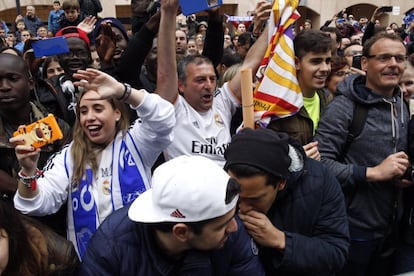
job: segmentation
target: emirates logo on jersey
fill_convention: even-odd
[[[177,209],[173,211],[170,215],[171,216],[177,218],[186,218],[186,216],[185,216]]]

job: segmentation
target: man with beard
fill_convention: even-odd
[[[180,60],[185,56],[187,55],[187,45],[188,43],[187,36],[185,32],[181,30],[176,30],[175,34],[176,40],[176,52],[178,60]]]
[[[365,42],[362,53],[361,66],[366,75],[351,75],[337,86],[337,96],[328,106],[320,121],[315,140],[319,142],[321,160],[336,176],[342,187],[346,202],[351,242],[348,261],[340,275],[392,275],[390,269],[394,250],[396,246],[395,234],[401,208],[401,188],[412,184],[412,175],[409,181],[403,177],[410,163],[406,153],[408,149],[408,131],[409,111],[407,105],[403,102],[401,90],[398,85],[406,67],[407,58],[404,44],[400,37],[394,34],[380,33]],[[349,134],[356,117],[355,108],[367,110],[360,134],[352,140]]]
[[[31,33],[36,34],[39,27],[44,25],[44,22],[37,16],[36,15],[35,7],[31,5],[30,5],[26,7],[26,16],[23,16],[19,15],[16,17],[16,21],[19,19],[23,19],[26,27]]]

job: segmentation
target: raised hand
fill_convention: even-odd
[[[259,1],[256,5],[255,9],[253,13],[253,22],[254,26],[253,33],[260,33],[263,28],[264,25],[269,18],[271,13],[272,8],[272,4],[266,1]]]
[[[119,98],[123,95],[124,89],[124,85],[111,76],[105,73],[95,69],[88,68],[85,70],[78,70],[73,76],[81,81],[73,83],[77,86],[83,87],[86,90],[93,90],[99,95],[101,99],[104,99],[112,97]]]
[[[90,34],[94,29],[95,25],[97,21],[96,17],[91,15],[89,16],[88,16],[81,22],[76,26],[88,34]]]
[[[101,26],[100,33],[96,39],[96,49],[101,62],[107,63],[111,62],[114,55],[115,50],[116,46],[116,36],[114,32],[113,32],[110,24],[105,22],[101,24]]]

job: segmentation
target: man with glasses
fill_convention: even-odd
[[[253,240],[248,234],[236,214],[236,208],[240,186],[219,166],[212,161],[202,156],[180,156],[163,164],[156,169],[152,178],[151,188],[138,197],[131,205],[123,208],[109,216],[99,228],[90,241],[79,275],[247,275],[264,275],[263,269],[258,257],[258,250]]]
[[[74,80],[73,75],[78,70],[84,70],[91,65],[92,61],[90,46],[90,42],[87,33],[78,28],[73,26],[69,26],[57,31],[56,36],[65,36],[68,46],[70,52],[57,55],[58,56],[59,63],[65,73],[51,79],[51,84],[56,89],[57,93],[38,93],[40,102],[44,104],[49,111],[56,114],[71,125],[73,125],[75,120],[75,107],[80,89],[72,84]]]
[[[401,206],[401,187],[413,184],[411,179],[405,179],[404,174],[410,164],[406,153],[409,115],[409,110],[401,97],[402,93],[398,85],[406,67],[406,49],[400,37],[394,34],[380,33],[365,42],[360,65],[367,75],[351,75],[336,87],[338,96],[331,102],[320,121],[315,140],[319,142],[321,161],[334,173],[341,184],[347,206],[348,219],[350,227],[351,243],[348,262],[340,275],[391,275],[390,264],[396,243],[392,239]],[[357,107],[365,110],[365,121],[358,136],[350,139],[349,135],[351,124],[357,115],[354,111]]]

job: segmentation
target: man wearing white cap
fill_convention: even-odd
[[[257,248],[253,240],[247,233],[240,220],[235,216],[239,189],[239,184],[213,161],[201,156],[180,156],[161,165],[155,170],[152,180],[152,189],[148,190],[135,200],[131,206],[123,208],[107,218],[90,241],[82,265],[80,275],[241,275],[264,275],[263,269],[258,258]]]

